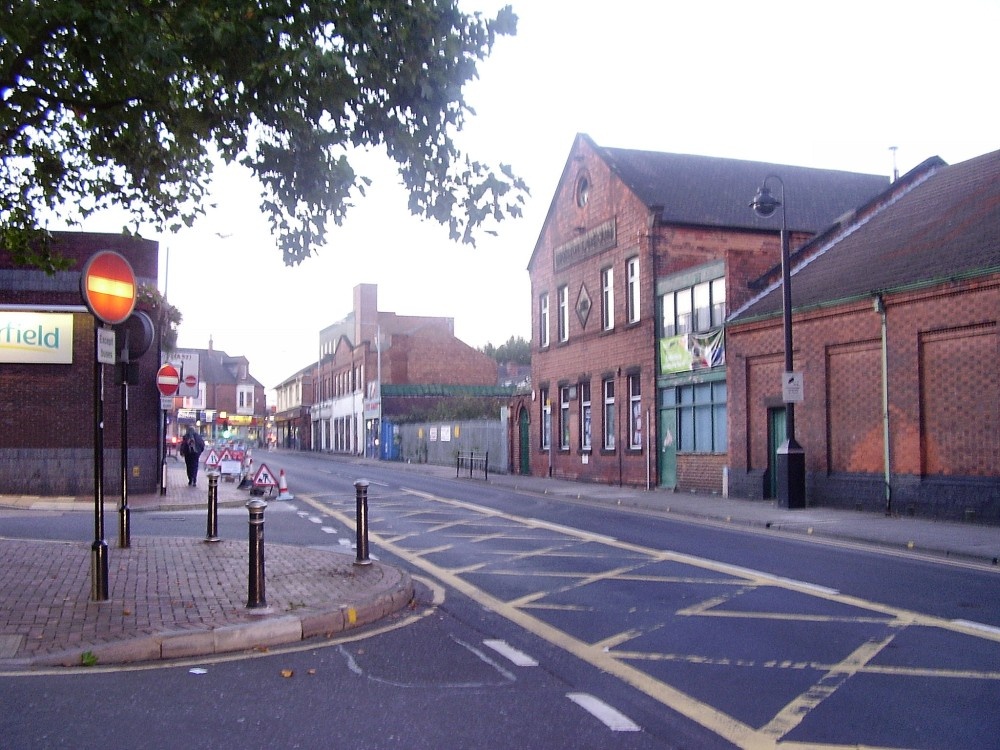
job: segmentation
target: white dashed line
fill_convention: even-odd
[[[500,640],[483,640],[484,645],[490,648],[505,657],[517,666],[526,667],[531,667],[538,666],[538,661],[519,650],[512,647],[504,641]]]
[[[640,731],[640,727],[623,714],[602,701],[591,695],[584,693],[569,693],[566,697],[583,708],[613,731]]]

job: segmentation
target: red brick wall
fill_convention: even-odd
[[[951,478],[974,483],[968,494],[996,498],[1000,457],[1000,332],[1000,275],[987,278],[953,283],[887,296],[890,437],[891,471],[909,495],[922,497],[916,505],[932,503],[917,485],[931,479]],[[880,474],[884,469],[881,412],[880,318],[870,299],[794,316],[795,368],[804,372],[805,401],[796,407],[796,436],[805,449],[807,474],[812,487],[820,488],[825,478],[841,474],[871,478],[882,492]],[[765,469],[767,460],[766,408],[780,402],[779,374],[782,368],[782,336],[780,315],[769,320],[730,327],[728,331],[730,463],[736,473]],[[941,506],[926,509],[935,515],[956,515]]]
[[[571,155],[564,177],[557,189],[551,211],[529,267],[532,289],[532,381],[535,392],[547,385],[553,402],[553,475],[574,479],[639,485],[646,483],[646,451],[628,449],[626,374],[637,372],[641,379],[643,422],[647,411],[655,414],[655,325],[654,274],[649,237],[650,217],[646,207],[629,192],[584,142],[578,140],[577,151]],[[560,384],[571,385],[590,381],[592,401],[592,449],[585,458],[580,451],[579,399],[571,403],[570,450],[559,451],[558,390]],[[611,220],[615,221],[616,243],[564,268],[555,269],[554,250]],[[602,381],[606,377],[616,378],[616,407],[621,418],[616,429],[616,451],[602,451],[603,422]],[[626,260],[639,256],[640,286],[640,322],[626,325]],[[601,323],[601,270],[609,266],[614,268],[615,296],[615,329],[604,333]],[[532,401],[532,474],[546,475],[550,455],[540,446],[541,400]],[[569,286],[569,341],[558,342],[558,286]],[[540,349],[538,299],[543,290],[549,293],[550,346]],[[576,202],[577,177],[585,170],[592,186],[587,204],[580,208]],[[575,311],[584,285],[592,302],[585,326]]]
[[[73,313],[73,363],[68,365],[5,364],[0,367],[0,485],[7,494],[84,495],[93,493],[95,345],[95,318],[88,312]],[[115,250],[130,262],[139,284],[157,284],[158,243],[114,234],[56,232],[54,246],[57,252],[73,261],[71,270],[48,276],[41,271],[14,266],[8,253],[0,253],[0,303],[37,306],[56,305],[83,306],[79,276],[85,261],[100,250]],[[158,480],[157,459],[160,409],[154,377],[159,365],[155,343],[138,363],[138,384],[129,387],[128,437],[129,449],[129,488],[131,492],[152,492]],[[104,472],[108,494],[120,494],[121,392],[115,366],[104,365]]]

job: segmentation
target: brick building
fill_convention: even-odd
[[[806,455],[807,503],[1000,523],[1000,241],[1000,151],[950,166],[933,157],[890,186],[882,195],[842,220],[794,254],[791,281],[795,370],[803,372],[804,400],[796,406],[796,436]],[[734,312],[727,325],[727,354],[729,359],[731,488],[734,493],[753,498],[773,496],[774,445],[782,439],[784,408],[779,378],[784,368],[780,278],[776,268],[762,280],[768,287]]]
[[[316,363],[312,363],[290,376],[275,387],[275,424],[277,445],[289,449],[311,450],[311,429],[310,408],[314,400],[314,380]]]
[[[402,315],[377,309],[377,285],[361,284],[354,288],[354,308],[344,319],[320,331],[320,358],[314,376],[314,402],[310,408],[312,449],[390,458],[392,424],[418,416],[430,400],[439,406],[442,398],[454,400],[466,398],[460,388],[467,386],[487,386],[495,388],[497,383],[497,365],[495,361],[456,338],[453,318]],[[419,391],[405,386],[438,386],[432,391]],[[479,393],[476,398],[490,398]]]
[[[788,221],[796,243],[806,240],[837,217],[881,192],[889,182],[885,177],[694,156],[600,147],[583,134],[576,136],[528,265],[532,292],[532,393],[512,403],[512,464],[519,472],[601,482],[720,491],[727,457],[727,370],[722,326],[726,311],[742,304],[752,295],[745,282],[766,272],[779,258],[777,219],[762,220],[747,206],[765,175],[780,170],[790,191],[809,197],[789,206]]]
[[[233,356],[215,348],[211,338],[207,349],[179,349],[168,356],[170,360],[197,362],[197,395],[184,398],[175,398],[170,417],[169,435],[181,435],[189,425],[210,440],[230,440],[262,445],[266,438],[267,420],[268,416],[264,386],[252,376],[248,359],[241,355]]]
[[[0,249],[0,484],[6,494],[85,495],[94,493],[96,319],[85,307],[81,292],[81,272],[86,261],[98,251],[112,250],[127,258],[140,289],[136,311],[146,311],[155,325],[157,313],[142,304],[142,286],[157,287],[158,243],[118,234],[58,232],[52,234],[54,251],[73,262],[69,270],[49,275],[38,269],[15,266],[9,253]],[[155,383],[159,362],[155,332],[151,348],[134,363],[134,384],[128,387],[128,465],[126,469],[130,492],[153,492],[158,482],[160,403]],[[106,494],[121,495],[121,365],[103,365],[104,460],[102,468]],[[17,332],[40,331],[60,345],[58,358],[36,358],[22,344]]]

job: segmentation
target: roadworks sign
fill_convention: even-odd
[[[266,464],[262,463],[255,473],[252,481],[253,487],[260,487],[275,488],[278,486],[275,478],[271,471],[268,468]]]

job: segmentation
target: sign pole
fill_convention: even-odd
[[[121,431],[120,465],[121,483],[121,501],[118,509],[119,525],[118,544],[119,548],[130,548],[130,509],[128,504],[128,367],[130,359],[129,354],[129,333],[127,327],[124,332],[124,345],[121,351],[121,371],[122,377],[120,397]]]
[[[80,280],[81,295],[86,305],[95,318],[94,453],[95,538],[92,544],[92,582],[91,599],[96,602],[108,601],[108,547],[104,537],[104,474],[103,470],[104,426],[104,363],[115,364],[114,330],[101,324],[112,326],[125,322],[133,312],[136,300],[136,279],[132,267],[124,257],[110,250],[101,250],[90,257],[83,267]]]
[[[98,353],[102,326],[95,319],[95,361],[94,394],[95,427],[94,438],[94,457],[95,537],[92,546],[92,578],[91,601],[103,602],[108,600],[108,580],[109,576],[108,555],[108,546],[104,538],[104,518],[103,513],[104,491],[103,460],[104,430],[104,395],[103,391],[104,365]]]

